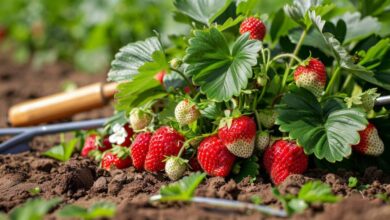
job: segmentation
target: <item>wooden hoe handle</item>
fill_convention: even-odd
[[[109,99],[112,98],[115,93],[117,84],[113,83],[106,84],[100,83],[97,83],[74,90],[75,91],[60,93],[21,103],[10,108],[8,114],[8,121],[14,126],[22,126],[38,124],[68,117],[77,113],[100,107],[106,104]]]

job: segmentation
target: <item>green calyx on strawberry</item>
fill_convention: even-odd
[[[183,175],[187,168],[187,166],[188,160],[183,159],[179,157],[173,156],[169,156],[171,157],[167,157],[165,161],[165,171],[167,175],[170,179],[174,181],[180,179]]]
[[[175,109],[175,117],[178,123],[182,125],[186,125],[190,124],[194,122],[199,118],[200,114],[200,113],[196,105],[189,100],[188,99],[184,99],[178,103]]]
[[[253,118],[244,115],[236,118],[230,119],[226,119],[232,122],[227,122],[226,120],[222,120],[218,130],[218,136],[220,139],[230,152],[236,156],[244,158],[249,158],[253,153],[255,141],[256,133],[256,124]]]
[[[134,108],[130,113],[129,121],[131,126],[135,131],[139,131],[144,129],[149,125],[152,120],[152,114],[149,112],[139,108]]]
[[[314,58],[310,58],[308,65],[301,65],[297,67],[294,73],[294,79],[297,86],[300,87],[304,88],[308,90],[318,97],[319,96],[323,93],[325,86],[327,77],[326,73],[326,69],[323,63],[319,60]]]
[[[164,159],[168,156],[176,156],[179,152],[185,141],[184,136],[174,129],[167,126],[163,126],[156,130],[150,140],[148,153],[147,153],[144,166],[145,170],[152,172],[156,172],[160,171],[164,169],[165,165]]]
[[[263,163],[266,170],[270,175],[272,181],[277,185],[283,182],[289,175],[294,174],[301,174],[305,172],[307,168],[308,164],[308,156],[304,153],[303,148],[298,146],[294,141],[281,140],[277,140],[272,146],[266,149],[263,158]]]
[[[266,32],[266,27],[263,22],[259,19],[255,17],[248,17],[241,23],[240,28],[239,30],[240,34],[245,34],[243,33],[249,32],[249,38],[262,41],[264,39]]]
[[[265,150],[268,147],[270,143],[270,135],[268,131],[262,131],[257,133],[255,144],[256,148],[261,152]]]
[[[131,157],[133,162],[133,166],[138,170],[143,170],[146,157],[147,154],[149,150],[149,144],[153,134],[150,132],[142,132],[144,133],[139,133],[135,138],[131,146]]]
[[[132,162],[131,158],[130,157],[130,152],[128,148],[127,147],[115,146],[114,148],[110,150],[105,152],[102,158],[101,162],[101,166],[103,169],[110,170],[114,168],[121,169],[127,168],[127,167],[131,166]]]
[[[356,145],[352,145],[352,149],[362,154],[374,156],[378,156],[382,154],[384,151],[384,144],[381,138],[379,137],[378,132],[375,126],[371,123],[369,123],[366,128],[362,131],[359,132],[360,138],[360,142]]]
[[[205,138],[200,144],[197,154],[197,158],[199,163],[201,167],[208,175],[213,176],[217,176],[224,177],[228,176],[232,168],[236,158],[236,156],[230,152],[220,139],[219,139],[217,135],[213,135]]]
[[[273,109],[263,109],[259,111],[259,119],[262,126],[268,129],[272,128],[275,124],[275,123],[277,116],[277,112]]]

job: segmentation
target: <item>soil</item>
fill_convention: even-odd
[[[131,168],[120,170],[106,171],[100,168],[96,162],[81,157],[77,154],[73,156],[71,160],[63,163],[41,156],[41,152],[49,148],[59,140],[57,136],[35,138],[31,144],[32,151],[13,155],[0,155],[0,210],[6,212],[30,198],[37,196],[47,199],[59,197],[63,200],[45,219],[56,219],[55,211],[67,204],[75,204],[87,207],[98,201],[111,201],[117,204],[117,213],[114,219],[273,219],[277,218],[246,210],[239,210],[219,208],[207,205],[178,203],[160,204],[150,204],[147,199],[152,195],[156,194],[161,186],[170,182],[168,178],[162,173],[153,174],[144,172],[138,172]],[[334,204],[314,204],[304,212],[300,214],[293,215],[290,219],[390,219],[390,206],[375,196],[379,194],[390,195],[390,175],[374,167],[369,167],[361,174],[344,170],[339,170],[333,174],[324,170],[312,169],[308,171],[303,175],[292,175],[282,184],[278,187],[281,193],[297,194],[300,188],[305,182],[315,179],[322,180],[330,185],[334,193],[344,198],[341,202]],[[47,66],[40,71],[32,69],[30,65],[15,65],[4,58],[0,58],[0,127],[6,127],[6,112],[10,106],[21,101],[38,97],[61,91],[61,84],[70,80],[80,86],[104,80],[104,74],[96,75],[88,75],[77,72],[65,64],[55,64]],[[253,184],[247,178],[237,184],[234,180],[217,177],[208,178],[196,189],[196,195],[201,196],[250,202],[253,195],[259,196],[264,204],[280,208],[281,205],[272,194],[271,190],[273,186],[265,175],[260,175]],[[74,116],[71,120],[76,120],[110,116],[113,112],[111,105],[107,107]],[[348,180],[350,176],[358,177],[359,183],[366,185],[359,190],[348,187]],[[29,190],[38,186],[42,191],[37,195],[32,196]]]

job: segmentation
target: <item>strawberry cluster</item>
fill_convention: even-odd
[[[289,114],[299,118],[296,124],[309,127],[303,135],[303,139],[322,134],[327,124],[312,130],[311,124],[323,122],[312,117],[313,121],[302,121],[299,114],[322,117],[329,111],[343,106],[338,102],[322,104],[329,85],[326,67],[320,59],[310,57],[302,61],[293,54],[288,55],[299,62],[295,65],[288,64],[281,84],[275,76],[270,93],[265,89],[269,83],[267,73],[270,62],[265,49],[262,53],[264,63],[258,68],[253,66],[254,82],[241,81],[242,84],[248,84],[248,88],[238,95],[234,94],[230,100],[210,100],[199,85],[187,78],[184,73],[186,66],[181,59],[175,58],[170,61],[171,68],[164,66],[164,70],[155,73],[153,83],[158,88],[147,90],[153,97],[155,90],[165,90],[167,98],[163,100],[157,98],[148,103],[127,110],[129,124],[111,126],[109,134],[103,135],[92,134],[87,137],[81,155],[86,157],[100,155],[102,168],[109,170],[113,168],[122,169],[132,165],[136,170],[156,173],[164,170],[169,179],[176,180],[182,177],[187,170],[202,170],[211,176],[226,177],[233,174],[243,161],[261,157],[260,167],[268,174],[273,183],[280,184],[290,175],[303,173],[308,169],[309,155],[318,150],[315,141],[303,142],[290,132],[282,128],[282,124],[289,120]],[[367,122],[358,122],[357,129],[353,132],[355,142],[347,143],[348,149],[365,155],[378,156],[384,152],[384,145],[375,126],[371,123],[364,127]],[[241,23],[239,31],[241,38],[249,38],[253,42],[263,41],[266,33],[266,25],[257,17],[249,17]],[[358,97],[346,98],[347,102],[357,106],[368,113],[373,112],[375,100],[378,96],[374,88],[361,93]],[[276,107],[282,96],[289,92],[290,86],[314,103],[306,103],[295,96],[290,100],[285,100],[285,105],[298,103],[310,107],[301,111],[300,106],[292,111],[286,113]],[[227,61],[218,62],[208,68],[216,70],[209,78],[220,80],[220,67],[231,61],[229,56]],[[184,78],[187,84],[172,90],[169,85],[181,83],[176,82],[172,72]],[[221,90],[235,89],[226,84],[224,88],[217,88],[211,84],[211,91],[217,93]],[[198,79],[204,77],[207,68],[198,73]],[[334,126],[335,132],[343,133],[341,126]],[[218,55],[211,53],[205,55],[211,59]],[[334,105],[322,111],[322,105],[329,105]],[[207,64],[201,63],[191,67],[195,68]],[[332,118],[334,125],[342,124],[342,118],[336,124]],[[225,77],[239,77],[232,74]],[[262,102],[256,102],[262,98],[266,100]]]

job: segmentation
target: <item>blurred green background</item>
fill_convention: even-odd
[[[176,23],[173,18],[174,11],[173,0],[2,0],[0,4],[0,49],[2,53],[10,53],[15,62],[25,63],[31,61],[34,66],[39,67],[48,62],[65,61],[71,63],[78,69],[92,73],[105,71],[117,50],[123,45],[155,35],[154,31],[160,32],[162,36],[175,35],[182,33],[187,29],[183,24]],[[293,0],[258,0],[256,6],[252,10],[263,17],[271,17],[287,3]],[[351,0],[332,1],[339,6],[345,8],[361,7],[362,15],[367,7],[359,3],[369,1]],[[247,0],[234,0],[238,2]]]

